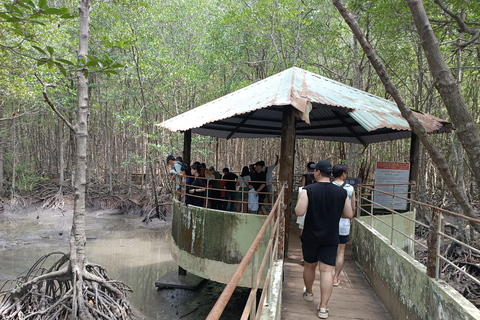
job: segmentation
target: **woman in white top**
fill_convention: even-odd
[[[337,255],[336,259],[333,286],[339,286],[340,282],[339,276],[344,264],[344,255],[345,251],[346,243],[350,241],[349,235],[350,231],[351,219],[340,218],[339,227],[339,243],[337,251]],[[345,183],[348,173],[348,169],[347,165],[341,164],[336,164],[332,169],[332,173],[334,180],[332,183],[340,187],[343,187],[347,192],[347,194],[351,201],[352,205],[353,212],[355,212],[355,196],[354,187],[350,185]]]
[[[238,194],[238,199],[242,201],[237,204],[237,211],[240,212],[246,213],[248,205],[247,206],[248,198],[248,191],[249,193],[248,185],[251,180],[249,169],[247,166],[244,166],[240,175],[237,179],[237,185],[239,185],[239,191],[242,191],[236,194]]]

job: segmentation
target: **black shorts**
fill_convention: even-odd
[[[265,206],[264,201],[265,203],[266,194],[258,194],[259,200],[258,198],[258,202],[259,206]]]
[[[339,244],[345,244],[349,242],[350,240],[349,235],[344,236],[340,235],[339,238]]]
[[[309,263],[314,263],[319,261],[323,263],[331,266],[335,266],[338,245],[330,246],[324,246],[319,244],[305,243],[302,242],[302,249],[304,262],[305,261]]]

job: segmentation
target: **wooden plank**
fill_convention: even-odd
[[[351,245],[347,243],[344,267],[340,276],[341,283],[339,287],[335,287],[329,302],[329,319],[337,320],[348,319],[391,320],[392,318],[378,298],[366,279],[354,262],[350,260],[351,252]],[[305,301],[302,296],[304,284],[303,279],[303,266],[300,262],[302,257],[301,244],[299,237],[299,229],[292,229],[290,231],[290,247],[289,256],[285,259],[284,276],[284,282],[282,298],[282,319],[287,320],[306,319],[318,319],[316,309],[320,299],[319,276],[319,271],[316,272],[316,277],[313,289],[315,301],[311,302]]]

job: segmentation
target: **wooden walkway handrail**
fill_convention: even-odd
[[[234,273],[231,279],[226,286],[212,309],[206,319],[209,320],[218,320],[223,312],[244,272],[255,252],[258,251],[260,241],[265,233],[269,224],[275,215],[275,211],[279,208],[279,203],[282,198],[285,191],[285,186],[284,184],[271,211],[256,237]],[[256,292],[258,286],[254,286],[253,290]],[[278,224],[278,220],[281,215],[277,215],[277,226]],[[271,245],[268,246],[271,250]],[[265,254],[267,257],[268,251]]]
[[[225,188],[215,188],[210,185],[205,184],[205,188],[209,191],[230,192],[237,194],[240,193],[241,200],[233,200],[231,199],[227,200],[221,197],[214,197],[207,193],[204,197],[197,194],[189,194],[185,193],[185,188],[182,188],[182,194],[190,197],[197,198],[201,198],[207,200],[207,202],[214,200],[220,200],[232,203],[250,204],[252,202],[245,201],[243,197],[248,196],[249,190],[223,189]],[[235,180],[213,179],[204,177],[186,176],[178,174],[174,174],[182,179],[180,183],[181,187],[199,187],[190,184],[186,184],[186,178],[199,179],[209,181],[232,182],[241,183],[245,182],[258,184],[259,183],[266,184],[270,183],[274,185],[278,184],[274,181],[249,181]],[[269,195],[273,196],[275,192],[272,189],[271,193],[264,188],[265,191],[255,192],[258,194]],[[271,205],[271,202],[259,202],[258,205]],[[184,196],[182,201],[183,203],[185,199]]]

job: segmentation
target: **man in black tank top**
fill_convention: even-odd
[[[340,217],[347,218],[353,218],[353,213],[350,201],[345,190],[329,182],[332,169],[331,163],[323,159],[315,165],[314,175],[317,182],[304,188],[299,197],[295,210],[297,217],[306,214],[304,228],[301,238],[302,244],[303,258],[305,262],[303,276],[305,285],[303,297],[308,301],[313,301],[313,285],[315,278],[315,272],[317,265],[319,266],[321,283],[320,288],[321,295],[319,304],[317,310],[317,316],[324,319],[328,317],[328,310],[327,306],[333,289],[333,275],[339,238],[339,223]]]

